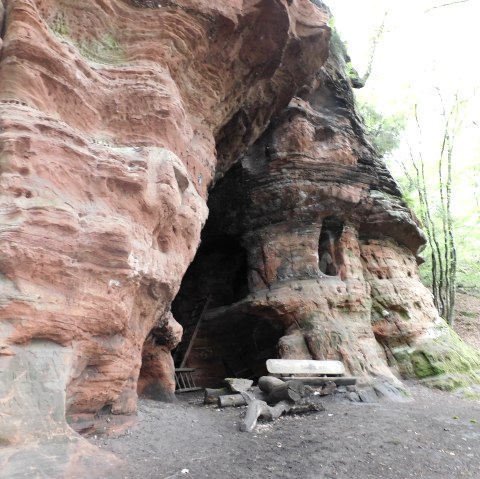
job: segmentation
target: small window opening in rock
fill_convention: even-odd
[[[111,414],[112,409],[112,405],[110,404],[105,404],[96,414],[97,417],[99,417],[103,415],[107,415]]]
[[[322,273],[331,276],[335,276],[339,274],[343,262],[342,259],[339,246],[340,239],[344,228],[343,222],[333,217],[328,217],[323,220],[319,241],[318,253],[319,261],[319,268]]]

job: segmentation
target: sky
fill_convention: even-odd
[[[369,97],[375,92],[375,97],[383,104],[385,109],[398,107],[405,104],[405,94],[415,100],[423,97],[433,87],[437,87],[446,92],[461,91],[467,95],[476,87],[480,85],[480,71],[476,51],[480,43],[479,38],[480,0],[472,0],[431,10],[431,7],[455,0],[326,0],[335,18],[335,25],[346,43],[354,66],[362,76],[365,70],[371,47],[371,40],[387,11],[385,33],[376,52],[372,76],[360,96]]]
[[[457,185],[454,204],[455,214],[462,215],[473,205],[471,185],[473,174],[478,176],[477,180],[480,185],[480,67],[477,50],[480,46],[480,0],[471,0],[439,8],[435,7],[455,0],[325,0],[335,18],[335,26],[346,43],[354,67],[362,76],[367,66],[373,37],[387,11],[385,32],[376,50],[372,73],[364,89],[355,91],[359,100],[371,103],[384,115],[399,113],[410,115],[410,121],[406,129],[400,149],[392,155],[393,160],[403,160],[408,153],[407,144],[418,143],[426,161],[435,162],[438,156],[443,128],[440,97],[448,109],[455,95],[465,101],[461,111],[464,118],[462,130],[457,139],[454,162]],[[415,103],[418,107],[422,129],[420,136],[412,112]],[[480,189],[473,194],[480,195]]]

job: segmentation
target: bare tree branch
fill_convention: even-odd
[[[370,76],[372,72],[373,64],[377,47],[384,34],[385,26],[387,17],[389,13],[387,9],[384,14],[382,21],[373,38],[372,39],[370,54],[368,63],[366,71],[361,80],[362,84],[364,85]]]
[[[456,0],[456,1],[448,3],[446,3],[432,7],[424,11],[424,13],[427,13],[436,9],[445,7],[457,4],[462,3],[468,2],[470,0]]]
[[[386,10],[383,17],[382,21],[379,27],[375,32],[371,40],[371,44],[370,49],[369,58],[365,74],[361,78],[358,73],[351,65],[350,58],[347,60],[350,65],[350,75],[353,88],[363,88],[365,85],[372,72],[375,55],[377,47],[384,35],[385,30],[386,19],[390,11]]]

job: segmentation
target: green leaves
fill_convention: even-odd
[[[402,114],[398,114],[386,116],[379,112],[373,104],[363,103],[358,105],[361,113],[364,119],[367,136],[377,151],[382,157],[387,155],[399,147],[403,132],[406,125],[406,117]]]

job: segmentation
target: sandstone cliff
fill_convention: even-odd
[[[174,391],[172,350],[182,338],[182,316],[193,299],[209,293],[228,316],[217,314],[205,331],[211,333],[206,344],[235,345],[239,338],[221,332],[229,318],[252,325],[258,340],[284,357],[342,358],[351,372],[373,382],[378,376],[400,385],[388,365],[405,374],[437,375],[443,360],[454,355],[467,375],[472,365],[480,369],[477,356],[464,361],[434,309],[429,293],[418,280],[415,254],[424,241],[415,219],[403,203],[397,186],[364,137],[340,56],[331,50],[327,11],[320,3],[307,0],[234,0],[230,2],[126,0],[10,0],[1,8],[0,107],[0,443],[9,446],[2,457],[8,474],[14,475],[27,455],[36,468],[46,460],[20,452],[46,438],[59,445],[42,471],[54,478],[81,466],[81,459],[70,452],[82,444],[65,420],[77,430],[92,432],[109,425],[98,420],[109,414],[119,418],[136,412],[137,389],[165,399]],[[171,306],[189,264],[193,261],[207,217],[207,196],[211,189],[211,214],[202,245],[179,294],[172,315]],[[432,355],[429,340],[446,337],[442,351]],[[242,346],[252,344],[252,330],[242,329]],[[206,375],[221,365],[216,351]],[[211,257],[218,263],[218,271],[212,270]]]
[[[344,362],[348,371],[374,387],[381,396],[387,383],[388,396],[401,399],[408,395],[399,379],[419,377],[433,385],[449,389],[479,381],[480,354],[462,343],[439,316],[433,304],[431,294],[419,279],[416,254],[426,242],[419,223],[402,199],[398,186],[364,135],[361,120],[357,114],[342,51],[333,41],[329,58],[309,87],[302,88],[282,113],[274,117],[263,135],[213,189],[209,200],[210,216],[203,234],[203,242],[176,301],[187,303],[213,292],[213,301],[223,305],[209,315],[199,353],[191,358],[190,365],[198,367],[207,384],[215,384],[222,376],[235,373],[235,363],[255,375],[264,373],[264,360],[277,351],[284,358],[338,359]],[[211,250],[220,251],[218,244],[231,245],[225,256],[232,257],[232,248],[239,258],[235,264],[211,255]],[[187,325],[185,313],[178,307],[177,318]],[[238,288],[239,275],[244,277],[244,288]],[[250,347],[253,338],[263,347]],[[218,287],[218,276],[224,285]]]
[[[57,457],[67,458],[67,465],[42,472],[51,478],[62,474],[61,467],[69,468],[68,440],[78,443],[64,416],[79,430],[95,430],[99,414],[132,414],[135,410],[142,355],[145,351],[144,376],[166,395],[173,393],[173,364],[169,351],[180,340],[181,330],[169,311],[183,275],[194,256],[207,215],[206,194],[215,173],[226,171],[239,154],[263,132],[271,116],[284,108],[296,90],[311,79],[328,55],[329,32],[325,13],[306,0],[290,2],[276,0],[217,2],[183,0],[172,2],[105,0],[13,0],[2,2],[0,84],[1,261],[0,360],[1,390],[0,443],[6,445],[33,444],[45,436],[60,444]],[[17,459],[1,472],[13,474],[22,458],[7,450],[6,455]],[[35,463],[34,456],[23,464]]]

